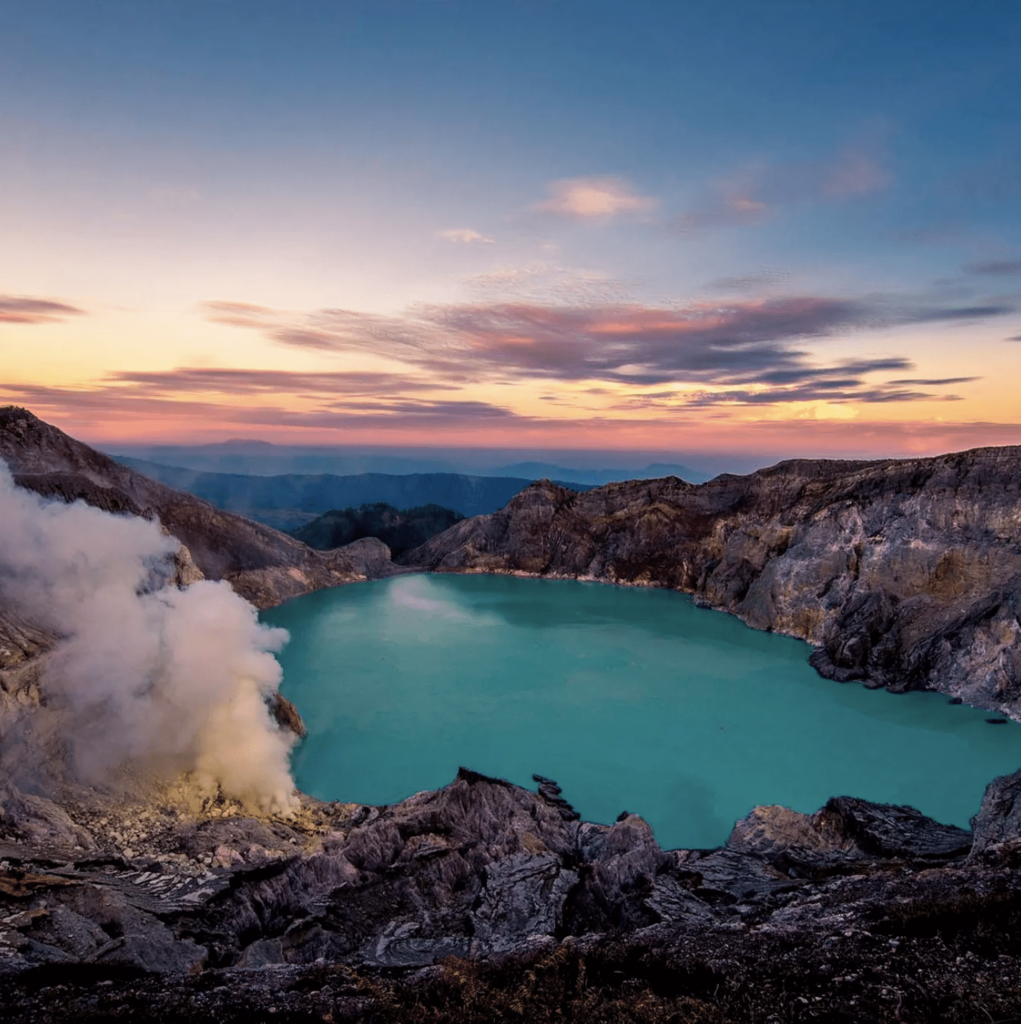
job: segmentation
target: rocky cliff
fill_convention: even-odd
[[[184,557],[192,578],[228,579],[237,592],[261,609],[313,590],[365,578],[384,567],[390,558],[382,543],[362,542],[355,548],[318,553],[294,538],[156,482],[112,460],[18,407],[0,407],[0,459],[6,462],[19,485],[44,496],[58,497],[65,501],[80,500],[108,511],[157,518],[165,529],[185,546]],[[15,628],[0,621],[0,649],[4,644],[3,637]]]
[[[812,662],[823,675],[841,680],[859,679],[897,691],[930,687],[962,698],[969,703],[1021,715],[1021,447],[981,449],[934,458],[875,462],[789,461],[744,477],[722,476],[698,486],[674,478],[613,484],[580,494],[541,481],[515,497],[504,510],[458,524],[400,559],[403,564],[436,571],[512,572],[674,588],[692,594],[700,603],[738,615],[751,626],[797,636],[817,646]]]

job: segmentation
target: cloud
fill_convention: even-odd
[[[914,365],[904,357],[878,357],[870,359],[846,360],[833,367],[825,368],[811,368],[797,367],[793,369],[777,369],[757,374],[756,383],[785,385],[797,383],[808,379],[819,380],[829,378],[856,377],[875,372],[909,369]],[[840,385],[845,387],[845,381]]]
[[[451,430],[473,429],[481,423],[512,422],[528,425],[532,419],[502,407],[478,400],[417,399],[396,397],[329,399],[302,409],[284,407],[288,394],[274,392],[281,404],[239,405],[231,401],[233,394],[225,390],[221,399],[194,400],[185,387],[178,395],[168,386],[153,387],[143,384],[122,383],[123,375],[115,383],[108,380],[74,386],[0,384],[0,396],[47,412],[93,418],[109,423],[161,419],[167,421],[183,418],[220,427],[229,424],[254,424],[305,428]]]
[[[371,354],[396,361],[446,383],[534,379],[616,382],[647,385],[677,382],[713,384],[791,384],[815,378],[821,373],[850,375],[911,368],[907,360],[889,356],[822,370],[802,347],[803,342],[910,323],[967,322],[1000,315],[1011,310],[1007,305],[925,306],[888,296],[854,298],[790,296],[691,303],[671,308],[628,303],[554,304],[528,301],[422,305],[393,317],[332,308],[297,315],[284,312],[232,318],[231,322],[260,330],[278,343],[324,351]],[[218,303],[213,311],[218,317],[224,304]]]
[[[491,301],[496,298],[570,304],[605,304],[618,303],[627,299],[630,289],[627,283],[612,278],[604,272],[566,266],[556,262],[543,261],[521,266],[503,266],[465,278],[464,283],[475,294]]]
[[[862,402],[875,403],[921,401],[958,401],[957,395],[940,395],[925,391],[906,390],[910,387],[938,386],[973,381],[981,378],[967,377],[931,379],[897,379],[878,385],[867,384],[865,375],[889,370],[911,368],[913,364],[903,357],[882,357],[862,360],[847,360],[830,367],[800,367],[772,370],[755,374],[750,388],[728,387],[733,381],[718,381],[716,389],[686,393],[678,391],[641,392],[628,396],[625,407],[664,408],[746,405],[770,405],[824,401],[830,403]]]
[[[775,270],[763,270],[752,274],[719,278],[709,282],[708,287],[715,290],[736,291],[749,291],[788,280],[794,275],[789,271]]]
[[[915,386],[941,386],[954,384],[971,382],[982,379],[980,376],[966,376],[964,377],[956,377],[932,379],[900,379],[888,381],[888,384],[892,385]]]
[[[440,238],[454,243],[463,244],[481,244],[488,245],[495,244],[495,239],[491,237],[485,236],[473,229],[466,228],[440,230],[437,234]]]
[[[709,184],[692,204],[669,222],[668,228],[681,235],[708,229],[762,224],[785,208],[813,203],[843,202],[863,197],[885,189],[893,178],[884,167],[877,149],[874,145],[847,146],[828,159],[780,164],[761,164]]]
[[[0,295],[0,323],[31,324],[40,324],[60,322],[72,316],[86,315],[84,310],[59,301],[37,299],[21,296]]]
[[[916,323],[966,321],[976,321],[1007,314],[1014,312],[1016,307],[1005,303],[996,304],[978,305],[958,307],[938,307],[931,309],[919,309],[905,313],[903,317],[904,322]]]
[[[213,322],[242,327],[257,327],[263,325],[279,314],[269,307],[240,302],[213,300],[202,303],[202,307],[208,319]]]
[[[840,152],[830,166],[821,172],[820,191],[824,197],[838,199],[860,197],[885,189],[893,178],[882,165],[876,153],[869,148],[847,147]]]
[[[548,199],[531,207],[534,212],[564,218],[579,220],[605,220],[624,214],[635,214],[648,212],[658,207],[659,201],[652,197],[637,195],[625,179],[608,176],[598,176],[557,180],[547,185]]]
[[[786,389],[748,390],[735,390],[703,392],[682,402],[690,406],[768,405],[811,402],[844,403],[850,402],[881,403],[925,401],[952,401],[961,400],[957,395],[940,396],[928,392],[899,389],[860,387],[861,381],[845,381],[817,382]]]
[[[1021,342],[1021,334],[1016,334],[1018,335],[1011,336],[1003,340],[1013,342]]]
[[[980,275],[1003,276],[1021,274],[1021,259],[1001,260],[976,263],[965,266],[964,270],[968,273]]]
[[[383,412],[388,416],[399,415],[403,416],[436,418],[448,417],[456,419],[490,419],[516,416],[511,410],[485,402],[469,400],[406,400],[389,402],[382,406],[378,403],[367,403],[349,402],[337,403],[332,407],[340,411],[349,411],[355,409],[362,409],[375,413]]]
[[[300,395],[318,397],[341,395],[364,396],[370,395],[385,396],[423,391],[452,390],[454,386],[440,382],[420,380],[397,374],[358,371],[338,372],[305,372],[224,368],[179,368],[166,371],[117,371],[106,377],[109,383],[134,385],[136,391],[151,394],[168,394],[217,393],[235,396],[260,393]]]
[[[758,224],[764,222],[772,212],[771,207],[761,200],[753,199],[743,193],[705,198],[699,205],[680,214],[672,221],[671,227],[676,233],[685,234],[705,229]]]

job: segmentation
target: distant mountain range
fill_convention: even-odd
[[[119,463],[175,489],[188,492],[223,510],[238,513],[278,529],[293,530],[329,511],[382,502],[399,509],[410,509],[428,505],[438,505],[466,516],[485,514],[504,507],[512,497],[534,481],[530,478],[473,476],[449,473],[417,473],[401,475],[371,473],[343,476],[328,474],[289,474],[269,476],[203,472],[119,456]],[[562,485],[578,491],[590,490],[590,485],[561,480]]]
[[[288,446],[238,439],[219,443],[193,446],[181,445],[111,446],[106,453],[118,459],[193,470],[197,472],[238,474],[255,476],[308,475],[365,475],[461,474],[471,476],[521,478],[530,481],[546,478],[569,483],[596,485],[617,481],[675,476],[693,483],[701,482],[722,471],[745,471],[758,467],[758,460],[744,460],[740,466],[730,459],[710,473],[673,462],[642,461],[642,454],[577,452],[575,461],[569,452],[548,453],[555,458],[521,459],[522,452],[431,449],[385,450]]]

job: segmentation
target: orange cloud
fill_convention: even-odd
[[[658,206],[659,201],[652,197],[638,195],[633,192],[629,183],[622,179],[608,176],[565,179],[552,182],[547,187],[550,198],[534,206],[536,212],[578,220],[595,220],[612,218],[622,214],[632,214],[650,211]]]
[[[488,245],[495,244],[495,239],[491,237],[485,236],[473,229],[466,228],[439,230],[438,236],[447,241],[460,244],[479,244]]]

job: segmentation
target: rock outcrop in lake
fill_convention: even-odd
[[[868,462],[794,460],[742,477],[726,475],[696,486],[675,478],[612,484],[579,495],[543,480],[517,495],[503,511],[461,522],[400,559],[403,564],[436,571],[512,572],[674,588],[694,595],[696,602],[738,615],[752,627],[787,633],[818,646],[812,662],[824,676],[841,680],[859,679],[897,691],[927,687],[962,697],[971,704],[1021,714],[1021,447],[979,449],[933,458]]]

